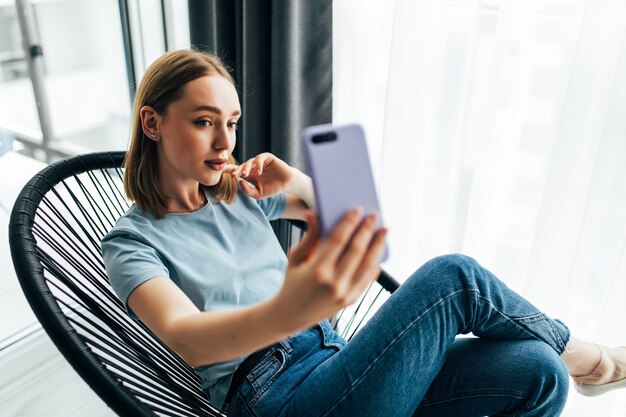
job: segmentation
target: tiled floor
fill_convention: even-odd
[[[85,383],[58,352],[45,333],[39,330],[17,343],[4,349],[0,358],[0,417],[81,417],[85,416],[100,417],[111,417],[115,415],[106,405]]]

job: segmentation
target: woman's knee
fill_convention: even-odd
[[[549,406],[553,409],[555,408],[564,407],[567,398],[569,385],[569,375],[566,367],[560,356],[548,345],[539,341],[531,340],[525,344],[522,375],[528,380],[529,387],[533,387],[533,392],[528,405],[534,407]]]
[[[438,256],[429,261],[441,268],[473,268],[479,265],[477,261],[471,257],[463,254],[455,253]]]
[[[453,281],[446,284],[450,285],[456,283],[461,283],[462,287],[474,287],[473,283],[482,278],[480,274],[475,273],[481,269],[477,261],[468,256],[460,254],[448,254],[436,257],[425,263],[423,267],[431,278],[440,281]]]

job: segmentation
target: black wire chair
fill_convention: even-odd
[[[10,249],[15,269],[24,293],[41,324],[66,359],[95,392],[120,416],[223,416],[222,412],[210,404],[200,389],[200,379],[186,363],[152,334],[143,323],[129,319],[122,304],[111,289],[103,263],[100,243],[103,236],[114,226],[115,222],[130,206],[123,193],[122,166],[125,152],[104,152],[71,157],[48,166],[30,180],[18,196],[11,215],[9,230]],[[384,272],[378,280],[380,285],[372,285],[359,302],[338,314],[331,322],[346,339],[350,339],[373,312],[398,286],[397,282]],[[285,250],[303,234],[303,223],[280,220],[271,223]]]

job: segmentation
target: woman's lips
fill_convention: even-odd
[[[212,169],[216,171],[222,171],[226,163],[226,161],[206,161],[205,163]]]

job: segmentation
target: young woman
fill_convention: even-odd
[[[148,68],[135,97],[131,143],[125,163],[125,191],[134,204],[101,243],[111,283],[132,316],[141,319],[167,344],[198,371],[210,401],[232,416],[482,416],[487,415],[558,416],[566,399],[570,374],[582,394],[595,395],[626,386],[626,348],[608,348],[572,338],[565,325],[544,315],[472,259],[461,255],[443,256],[430,261],[416,271],[348,344],[324,320],[355,301],[380,271],[377,264],[386,230],[375,228],[376,214],[352,210],[325,240],[320,238],[310,178],[269,153],[261,154],[238,166],[232,157],[241,110],[233,79],[217,57],[195,51],[177,51],[164,54]],[[306,220],[309,231],[286,258],[268,222],[279,217]],[[454,338],[458,334],[471,332],[479,338]]]

